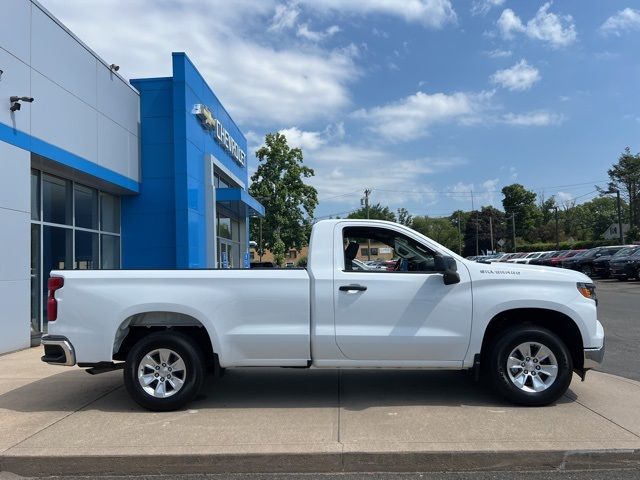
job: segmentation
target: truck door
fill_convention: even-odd
[[[465,357],[470,337],[472,314],[472,298],[469,274],[462,264],[458,263],[459,283],[445,286],[442,273],[435,270],[435,250],[405,229],[395,229],[391,226],[374,226],[346,222],[337,224],[334,234],[334,310],[336,342],[342,353],[349,359],[367,361],[411,362],[421,363],[460,362]],[[369,263],[370,258],[378,263]]]

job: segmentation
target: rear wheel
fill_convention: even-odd
[[[179,332],[171,331],[164,331],[151,334],[138,341],[128,353],[124,370],[124,381],[126,389],[134,400],[140,405],[150,410],[159,411],[167,411],[179,409],[192,400],[200,390],[204,379],[204,372],[202,354],[197,344],[189,337]]]
[[[532,326],[521,326],[506,331],[496,339],[489,353],[488,364],[489,372],[493,385],[499,393],[513,403],[531,406],[543,406],[553,403],[565,393],[572,379],[572,359],[568,348],[556,334],[543,328]]]

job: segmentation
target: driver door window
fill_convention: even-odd
[[[436,272],[435,263],[435,253],[425,246],[407,236],[395,231],[383,228],[354,226],[344,228],[343,233],[344,255],[344,272],[356,271],[361,272],[391,273],[396,272],[431,273]]]

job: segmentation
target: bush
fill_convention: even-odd
[[[572,243],[568,242],[561,242],[556,249],[556,242],[550,243],[536,243],[521,245],[517,245],[517,251],[520,252],[548,251],[555,250],[588,249],[603,246],[617,245],[619,242],[616,240],[587,240],[583,241],[577,241]]]
[[[302,268],[306,268],[307,266],[307,260],[308,260],[306,256],[299,258],[298,261],[296,263],[296,267]]]

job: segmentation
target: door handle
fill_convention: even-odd
[[[343,285],[339,287],[340,292],[341,291],[366,291],[367,287],[363,285],[355,284],[351,284],[353,285]]]

